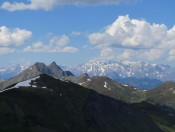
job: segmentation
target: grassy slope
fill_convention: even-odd
[[[101,94],[109,96],[119,100],[121,100],[125,102],[131,103],[135,102],[139,102],[143,101],[146,97],[145,96],[145,92],[140,90],[134,89],[134,87],[130,86],[124,86],[121,84],[120,84],[109,78],[103,77],[95,77],[91,78],[91,81],[88,81],[82,86],[87,87],[96,91],[100,93]],[[108,88],[105,88],[104,86],[104,82],[107,82],[108,86],[109,84]],[[108,89],[109,87],[110,89],[110,90]]]

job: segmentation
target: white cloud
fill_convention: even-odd
[[[106,48],[102,49],[100,53],[100,57],[97,59],[109,60],[114,59],[116,54],[115,53],[111,48]]]
[[[65,35],[61,36],[62,37],[57,36],[53,37],[50,41],[51,46],[52,45],[55,45],[59,47],[63,47],[69,43],[69,37],[68,37]]]
[[[27,46],[26,49],[25,47],[23,51],[26,52],[59,52],[74,53],[78,51],[78,49],[74,47],[67,46],[69,42],[69,37],[65,36],[67,35],[63,35],[61,36],[56,36],[51,39],[49,43],[50,44],[44,44],[44,43],[40,41],[35,43],[30,46]]]
[[[116,20],[115,22],[108,26],[102,31],[90,34],[88,37],[89,37],[89,42],[97,47],[102,50],[108,48],[112,48],[114,52],[117,52],[119,49],[124,51],[117,57],[129,58],[133,57],[139,59],[143,59],[152,61],[155,60],[161,59],[162,55],[168,55],[168,51],[169,51],[173,48],[175,48],[175,25],[173,28],[169,29],[168,28],[165,24],[156,24],[154,23],[152,24],[142,19],[140,20],[136,19],[132,19],[127,15],[125,16],[119,16]],[[130,54],[127,50],[127,52],[124,50],[128,49],[133,50],[132,54]]]
[[[0,27],[0,46],[19,46],[23,44],[24,42],[32,37],[32,32],[24,29],[14,28],[16,29],[10,29],[5,26],[1,26],[3,27]]]
[[[71,35],[75,37],[78,36],[82,35],[81,34],[80,32],[74,31],[73,31]]]
[[[118,59],[128,59],[126,60],[133,58],[135,54],[134,50],[129,49],[125,49],[118,57]]]
[[[8,47],[7,47],[0,47],[0,55],[14,52],[16,50]]]
[[[169,54],[168,61],[174,61],[175,59],[175,49],[173,49],[169,51]]]
[[[160,58],[161,58],[164,52],[162,49],[151,49],[149,50],[142,53],[144,54],[140,53],[143,59],[144,57],[145,59],[146,60],[152,61]]]
[[[163,24],[152,24],[144,20],[130,19],[128,15],[126,16],[119,16],[115,22],[107,27],[105,30],[106,31],[94,33],[89,36],[89,39],[90,43],[95,44],[99,46],[110,46],[114,47],[133,48],[151,48],[160,46],[161,44],[169,38],[175,40],[175,38],[172,37],[174,33],[174,31],[170,31],[173,29],[168,30],[167,26]]]
[[[173,49],[169,51],[169,55],[171,56],[175,56],[175,49]]]
[[[12,2],[14,3],[4,2],[1,6],[1,8],[9,11],[24,10],[35,10],[42,9],[48,11],[46,10],[50,10],[52,9],[56,6],[73,5],[89,5],[106,4],[119,4],[121,2],[127,3],[129,2],[131,3],[136,1],[138,0],[29,0],[29,4],[26,4],[22,2]]]

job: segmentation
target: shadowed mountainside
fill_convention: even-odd
[[[102,95],[90,89],[85,88],[79,85],[66,81],[61,81],[47,75],[40,75],[40,77],[30,82],[30,85],[35,84],[36,86],[35,88],[31,87],[21,87],[17,89],[6,91],[0,94],[0,119],[0,131],[9,131],[18,132],[22,131],[33,132],[58,132],[56,131],[73,132],[81,131],[88,132],[131,132],[149,131],[160,132],[167,131],[171,130],[172,132],[175,130],[174,126],[175,118],[158,109],[158,108],[153,105],[147,103],[133,104],[128,104],[117,100],[107,96]]]

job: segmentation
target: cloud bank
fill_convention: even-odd
[[[154,61],[152,60],[161,59],[162,55],[166,55],[171,58],[175,58],[173,55],[175,47],[175,26],[169,29],[168,28],[165,24],[156,24],[154,23],[152,24],[142,19],[140,20],[136,19],[132,19],[127,15],[125,16],[119,16],[114,23],[113,23],[105,28],[105,30],[98,32],[90,34],[88,38],[89,38],[89,42],[97,47],[103,51],[105,49],[112,49],[115,53],[115,55],[117,51],[118,57],[121,59],[126,58],[144,59],[142,58],[149,60]]]
[[[51,39],[49,43],[50,44],[44,44],[43,42],[39,41],[31,45],[26,47],[23,51],[26,52],[48,52],[53,53],[58,52],[73,53],[77,52],[78,50],[77,48],[68,46],[69,42],[70,41],[68,36],[64,35],[60,36],[56,36]]]
[[[1,5],[1,9],[4,9],[9,11],[26,10],[36,10],[40,9],[48,11],[48,10],[52,10],[53,8],[57,6],[72,5],[96,5],[103,4],[101,5],[106,4],[118,4],[122,2],[126,3],[131,2],[131,3],[136,1],[138,0],[29,0],[29,3],[17,2],[9,3],[11,2],[5,2]]]

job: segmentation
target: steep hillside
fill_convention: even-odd
[[[141,90],[131,86],[129,86],[125,84],[121,84],[107,77],[93,77],[89,79],[85,82],[80,84],[83,86],[94,90],[100,93],[101,94],[109,96],[117,99],[126,102],[130,103],[143,101],[146,97],[145,96],[145,90]]]

